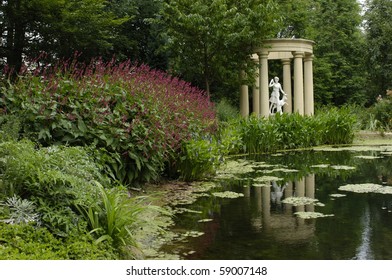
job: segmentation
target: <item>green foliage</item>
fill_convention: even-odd
[[[379,94],[383,95],[387,89],[392,89],[392,23],[389,19],[392,17],[392,2],[388,0],[371,0],[367,2],[368,6],[365,15],[365,22],[367,58],[367,70],[369,73],[369,82],[367,86],[369,90],[369,95],[374,101]]]
[[[330,104],[338,106],[349,103],[354,103],[362,105],[368,101],[368,97],[366,93],[366,73],[364,73],[365,63],[363,52],[365,45],[364,37],[359,28],[361,23],[360,9],[359,4],[356,0],[317,0],[308,11],[311,16],[309,33],[307,38],[315,41],[314,52],[315,56],[314,67],[315,101],[319,104],[325,105]]]
[[[374,118],[374,129],[377,130],[392,130],[392,98],[385,98],[387,99],[380,100],[367,110],[368,114]]]
[[[107,185],[110,181],[102,175],[100,170],[89,156],[86,151],[81,148],[73,147],[53,147],[37,149],[32,142],[26,140],[19,142],[6,142],[0,143],[0,156],[1,192],[4,197],[10,197],[16,195],[24,199],[34,202],[42,224],[57,234],[62,236],[68,234],[69,231],[77,226],[78,217],[75,211],[71,208],[73,204],[78,203],[91,204],[95,202],[98,196],[97,188],[90,182],[94,179]]]
[[[11,115],[0,115],[0,142],[10,141],[14,140],[14,141],[18,140],[19,136],[19,132],[21,127],[21,123],[19,119],[15,116]]]
[[[277,13],[275,1],[248,0],[244,1],[232,0],[201,0],[197,1],[185,0],[166,0],[162,12],[162,19],[164,23],[167,40],[166,48],[172,55],[170,62],[172,69],[188,80],[209,92],[210,86],[214,83],[239,85],[238,70],[244,68],[245,63],[249,63],[249,57],[253,52],[253,48],[261,44],[261,40],[271,36],[275,33],[280,19]],[[249,71],[251,77],[254,70]],[[248,70],[253,67],[249,64]]]
[[[351,109],[348,107],[339,108],[333,107],[326,110],[322,110],[316,114],[316,118],[320,121],[320,132],[322,135],[321,144],[349,144],[353,142],[354,136],[355,129],[356,129],[357,120]]]
[[[116,9],[105,0],[23,0],[13,1],[2,1],[0,12],[2,16],[0,20],[0,38],[5,47],[0,50],[1,61],[5,56],[9,68],[13,69],[18,73],[24,70],[22,55],[26,55],[30,58],[35,57],[42,52],[50,54],[46,59],[50,60],[54,57],[69,57],[76,51],[80,52],[81,59],[88,61],[93,57],[105,55],[112,50],[119,35],[119,27],[129,19],[127,15],[116,14]],[[136,12],[123,2],[122,8],[131,14]]]
[[[53,235],[45,228],[37,228],[31,225],[9,225],[0,222],[0,260],[56,260],[60,259],[67,260],[88,260],[111,259],[117,259],[118,257],[112,248],[103,243],[97,245],[89,235],[80,233],[75,233],[64,239],[59,239]]]
[[[172,155],[176,155],[181,146],[181,141],[188,139],[191,133],[209,129],[214,123],[214,114],[213,105],[203,92],[178,79],[159,71],[155,71],[146,66],[137,66],[127,62],[117,64],[113,61],[107,63],[97,60],[87,66],[77,65],[74,60],[70,66],[67,61],[56,69],[45,67],[36,70],[35,74],[46,73],[44,77],[29,75],[20,78],[16,84],[1,88],[5,99],[0,100],[2,108],[24,120],[21,128],[24,136],[38,140],[42,145],[62,144],[98,147],[103,154],[99,158],[101,163],[108,166],[113,177],[125,184],[153,180],[159,177],[166,163]]]
[[[127,258],[132,257],[132,250],[138,247],[133,234],[136,229],[143,227],[143,223],[154,223],[151,221],[143,221],[141,214],[148,210],[161,211],[159,208],[146,204],[146,197],[140,197],[130,198],[125,188],[116,187],[109,190],[104,188],[101,184],[95,182],[100,192],[100,197],[97,203],[88,206],[84,205],[78,205],[77,207],[87,222],[90,232],[95,238],[97,244],[106,241],[119,251],[121,256]]]
[[[7,219],[1,221],[10,224],[20,224],[37,223],[39,220],[39,216],[36,212],[36,209],[34,203],[25,199],[21,199],[15,195],[14,196],[7,198],[4,203],[0,203],[0,206],[5,206],[5,215]]]
[[[216,104],[217,117],[220,122],[226,122],[231,120],[236,119],[239,117],[239,112],[237,108],[230,104],[227,100],[223,98]]]
[[[215,173],[216,168],[219,164],[220,161],[223,161],[223,154],[220,154],[218,142],[212,138],[211,134],[206,136],[194,138],[184,143],[183,143],[181,160],[179,161],[178,168],[180,172],[182,178],[186,181],[200,180]]]
[[[289,149],[304,148],[322,144],[347,144],[352,143],[354,136],[354,132],[356,120],[351,111],[345,108],[339,109],[333,108],[319,113],[315,117],[303,116],[296,114],[278,114],[268,118],[259,118],[254,116],[241,120],[240,125],[243,144],[246,151],[251,154],[266,152],[272,152],[284,149]]]

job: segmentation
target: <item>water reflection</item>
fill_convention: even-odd
[[[300,240],[306,240],[314,234],[314,220],[307,221],[294,215],[295,212],[314,212],[314,204],[302,205],[295,206],[287,203],[282,203],[282,200],[289,197],[304,197],[315,198],[315,175],[311,174],[298,180],[286,182],[272,181],[268,183],[266,187],[260,187],[246,188],[244,191],[245,198],[250,201],[252,196],[254,197],[253,202],[255,206],[257,215],[250,219],[254,231],[273,234],[274,238],[280,242],[297,242]],[[253,189],[253,194],[250,193]]]
[[[240,178],[220,182],[223,191],[228,190],[244,194],[244,198],[222,199],[204,197],[189,207],[204,213],[199,216],[193,214],[178,217],[177,229],[196,230],[204,232],[203,236],[189,239],[187,244],[175,245],[182,250],[197,252],[185,258],[202,259],[392,259],[392,214],[387,211],[392,210],[392,195],[345,193],[344,197],[334,197],[330,195],[339,193],[338,187],[347,184],[373,183],[391,186],[392,170],[392,157],[370,159],[355,157],[355,153],[347,151],[336,153],[301,153],[301,155],[292,154],[279,158],[271,158],[271,172],[279,163],[289,169],[298,169],[297,173],[273,173],[281,180],[272,180],[262,184],[256,180],[261,173],[266,174],[260,167],[254,174],[245,174]],[[324,205],[312,203],[297,205],[284,203],[288,197],[306,197],[310,199],[316,199]],[[314,219],[304,219],[297,216],[295,212],[334,214],[336,216]],[[201,224],[196,221],[205,218],[207,211],[213,221]],[[342,170],[327,167],[329,166],[352,166],[356,169]],[[361,155],[367,155],[364,151]]]

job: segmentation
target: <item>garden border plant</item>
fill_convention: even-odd
[[[215,112],[213,104],[205,93],[187,83],[160,71],[151,69],[145,65],[136,65],[128,61],[119,63],[114,60],[106,63],[98,59],[87,65],[78,64],[75,60],[65,61],[53,67],[46,66],[38,67],[31,73],[27,73],[14,84],[2,87],[0,105],[2,111],[16,116],[23,121],[21,131],[23,136],[37,139],[44,146],[55,144],[82,145],[94,145],[108,156],[102,156],[114,177],[123,183],[136,183],[157,179],[162,173],[165,167],[178,160],[182,142],[190,139],[192,134],[213,130],[215,125]]]

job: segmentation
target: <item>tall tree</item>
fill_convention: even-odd
[[[280,18],[273,0],[166,0],[162,13],[162,18],[166,26],[167,51],[171,54],[171,68],[174,72],[179,73],[187,80],[205,89],[209,92],[212,85],[218,81],[222,86],[229,81],[238,85],[240,69],[246,69],[245,64],[249,59],[254,47],[260,45],[263,39],[270,37],[278,32],[277,26]]]
[[[318,104],[328,104],[341,105],[347,103],[355,103],[364,104],[368,99],[365,89],[366,75],[364,68],[364,38],[360,28],[361,23],[360,8],[359,3],[355,0],[315,0],[309,37],[316,42],[315,49],[315,60],[314,65],[315,71],[314,75],[315,83],[315,99]]]
[[[370,91],[370,96],[375,97],[381,94],[385,94],[386,89],[392,89],[392,7],[392,1],[388,0],[367,0],[367,10],[365,14],[366,23],[365,26],[368,58],[367,56],[368,65],[369,79],[368,87]]]
[[[23,56],[33,56],[42,51],[46,51],[57,57],[62,56],[69,56],[76,51],[81,51],[86,59],[93,56],[104,55],[113,48],[113,40],[117,32],[117,27],[128,20],[128,16],[118,17],[110,8],[109,1],[103,0],[2,0],[0,7],[1,44],[0,53],[1,58],[17,72],[21,67],[23,60]]]

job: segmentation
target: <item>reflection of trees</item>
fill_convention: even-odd
[[[215,202],[211,205],[205,202],[196,207],[205,213],[208,208],[214,212],[214,222],[198,227],[205,232],[205,236],[192,240],[195,250],[204,251],[200,255],[196,254],[191,258],[230,259],[242,259],[246,258],[257,259],[349,259],[354,258],[370,235],[371,249],[376,259],[392,259],[392,253],[387,249],[392,247],[392,231],[391,214],[386,211],[380,213],[380,209],[383,205],[392,206],[392,196],[380,195],[347,193],[347,198],[331,199],[330,194],[336,193],[339,185],[350,183],[377,182],[380,174],[392,180],[392,157],[386,157],[382,159],[370,160],[355,158],[358,154],[349,151],[329,152],[310,152],[290,153],[290,157],[273,157],[262,160],[275,165],[284,163],[284,167],[301,170],[295,173],[272,174],[285,179],[277,183],[278,192],[283,192],[282,199],[292,196],[304,196],[317,199],[325,204],[325,207],[315,209],[315,205],[295,206],[284,204],[279,205],[276,193],[274,194],[274,185],[271,181],[271,187],[252,187],[252,179],[245,179],[256,175],[246,174],[242,180],[227,182],[222,188],[244,193],[244,198],[230,200],[206,199]],[[335,217],[305,220],[292,215],[296,211],[334,213]],[[330,168],[313,168],[309,166],[318,164],[343,165],[356,166],[356,170],[334,170]],[[310,175],[310,171],[317,171],[317,175]]]

